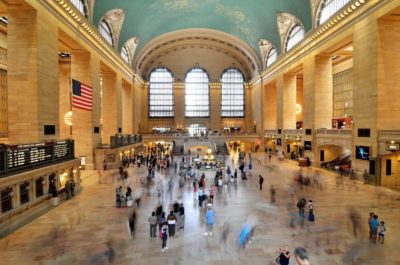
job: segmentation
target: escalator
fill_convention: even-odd
[[[334,159],[328,162],[321,162],[321,167],[324,168],[333,169],[337,166],[347,165],[351,163],[351,155],[352,155],[351,151],[347,150],[345,150],[341,155]]]

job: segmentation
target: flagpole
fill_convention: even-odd
[[[71,121],[71,125],[69,126],[70,132],[70,138],[72,139],[73,134],[73,130],[72,128],[73,124],[72,119],[73,115],[72,108],[72,75],[72,55],[71,53],[71,58],[69,66],[69,80],[70,84],[69,95],[69,102],[70,100],[69,108],[72,114]]]

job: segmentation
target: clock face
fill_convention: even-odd
[[[300,104],[296,104],[296,115],[299,115],[302,111],[302,106]]]

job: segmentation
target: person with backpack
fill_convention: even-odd
[[[301,220],[301,227],[304,227],[305,212],[305,208],[307,203],[305,198],[304,197],[300,199],[297,204],[297,208],[299,209],[299,216]]]
[[[167,235],[168,229],[168,223],[166,222],[164,222],[161,229],[159,233],[159,236],[162,241],[162,252],[163,252],[168,249],[167,245],[168,233]]]

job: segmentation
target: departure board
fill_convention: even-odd
[[[17,168],[39,163],[47,162],[52,160],[52,149],[53,143],[41,143],[37,144],[27,145],[9,146],[7,153],[7,165],[9,169]]]
[[[62,142],[56,142],[54,145],[54,157],[56,160],[61,159],[68,158],[70,154],[70,146],[69,142],[65,141],[60,141]]]

